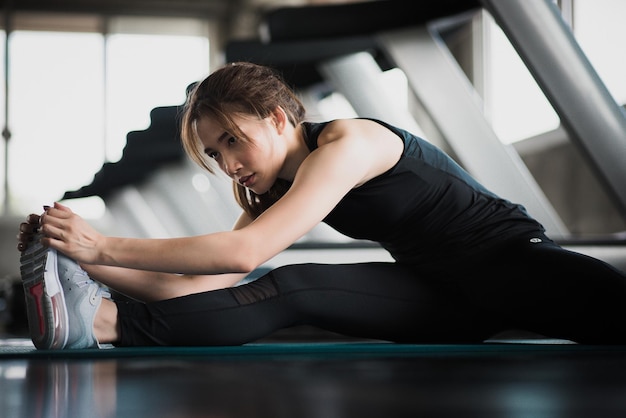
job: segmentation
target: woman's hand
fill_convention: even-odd
[[[47,209],[40,217],[40,229],[44,236],[42,239],[42,244],[59,251],[78,262],[92,264],[97,264],[100,253],[100,246],[103,245],[104,236],[98,232],[79,216],[73,213],[70,208],[55,202],[54,206]]]
[[[19,232],[17,236],[18,242],[17,247],[18,251],[23,252],[29,247],[35,238],[35,234],[39,231],[40,225],[40,215],[35,214],[31,214],[26,217],[26,222],[22,222],[19,227]]]

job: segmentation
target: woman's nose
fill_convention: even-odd
[[[236,161],[232,160],[231,161],[224,159],[223,164],[223,169],[226,174],[231,177],[235,175],[239,169],[241,167],[240,166]]]

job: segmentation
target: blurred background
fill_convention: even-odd
[[[19,255],[15,248],[18,224],[30,213],[40,213],[43,206],[60,200],[106,233],[125,236],[162,237],[198,234],[229,228],[239,214],[226,179],[208,176],[185,160],[177,140],[177,118],[188,87],[227,61],[250,59],[278,67],[303,97],[311,120],[326,120],[338,117],[369,116],[367,104],[359,103],[359,93],[379,91],[401,109],[394,114],[408,115],[395,121],[445,149],[479,179],[511,200],[522,201],[533,215],[549,223],[549,232],[567,244],[586,243],[585,251],[595,254],[601,243],[612,245],[607,258],[622,264],[626,215],[615,189],[619,179],[608,182],[572,138],[572,134],[490,12],[473,1],[418,2],[386,0],[360,1],[252,0],[5,0],[0,3],[0,98],[3,144],[0,148],[0,274],[4,290],[0,310],[11,317],[10,294],[19,291]],[[451,134],[424,87],[415,94],[409,67],[379,43],[378,34],[394,29],[393,21],[402,21],[402,30],[410,19],[436,36],[438,44],[444,46],[452,68],[481,114],[480,127],[500,143],[492,157],[515,154],[509,162],[484,163],[480,132],[468,132],[465,146]],[[626,105],[626,55],[624,51],[626,4],[623,0],[560,0],[553,3],[617,106]],[[321,226],[270,267],[292,261],[388,259],[376,246],[352,241]],[[361,91],[348,90],[342,70],[344,50],[351,55],[366,52],[365,66],[376,63],[377,76],[360,85]],[[511,160],[539,202],[537,210],[512,183],[501,185],[502,179],[510,178]],[[405,8],[403,17],[368,26],[374,10],[394,12]],[[463,101],[442,89],[439,98],[453,113]],[[418,61],[434,79],[444,74],[433,61]],[[305,19],[290,21],[289,11],[312,11]],[[450,119],[478,118],[462,109]],[[378,4],[378,9],[357,8],[365,4]],[[289,22],[304,33],[290,33]],[[624,155],[624,149],[617,143],[617,155]],[[330,22],[322,16],[338,16]]]

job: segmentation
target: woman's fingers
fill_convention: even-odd
[[[53,206],[44,206],[44,212],[41,216],[32,214],[27,217],[27,221],[20,224],[17,249],[22,252],[28,248],[30,242],[34,239],[35,233],[41,232],[41,242],[44,246],[55,249],[78,261],[82,261],[88,263],[93,261],[97,255],[95,248],[100,235],[78,215],[73,213],[70,208],[55,202]]]
[[[36,223],[26,222],[22,222],[19,227],[19,231],[20,233],[29,234],[33,234],[37,232],[40,226],[38,222]]]
[[[22,252],[26,250],[30,244],[34,239],[35,234],[39,231],[40,225],[40,215],[35,214],[31,214],[27,216],[27,217],[25,222],[20,223],[18,232],[17,237],[18,242],[17,247],[18,251]]]

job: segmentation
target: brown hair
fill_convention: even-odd
[[[233,115],[248,115],[263,119],[269,116],[278,106],[284,110],[290,123],[294,126],[299,125],[305,118],[305,108],[294,92],[274,69],[251,63],[237,62],[223,66],[194,87],[188,97],[183,114],[181,135],[183,148],[192,160],[211,173],[215,172],[213,160],[204,153],[196,130],[196,123],[199,118],[206,116],[218,122],[228,133],[241,140],[250,141],[232,120]],[[233,182],[235,197],[240,206],[254,219],[281,197],[289,189],[289,182],[278,179],[266,194],[258,195],[237,183]]]

